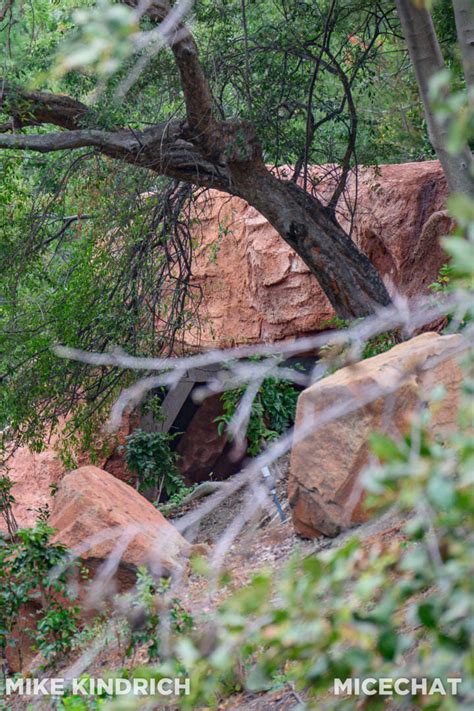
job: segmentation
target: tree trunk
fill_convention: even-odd
[[[216,188],[242,198],[259,211],[303,260],[315,276],[340,318],[351,319],[372,314],[379,308],[390,304],[390,298],[381,278],[366,256],[362,254],[334,218],[333,212],[292,182],[279,181],[265,166],[255,128],[246,121],[218,121],[214,115],[212,94],[199,59],[198,47],[190,31],[183,24],[175,26],[177,37],[171,46],[179,73],[186,107],[186,121],[172,120],[137,132],[123,127],[111,132],[83,128],[87,107],[67,97],[41,92],[32,93],[0,82],[0,105],[4,96],[8,99],[6,106],[15,121],[22,120],[53,124],[70,130],[58,133],[19,134],[0,135],[0,147],[47,152],[91,146],[103,154],[197,186]],[[146,4],[145,10],[152,22],[161,22],[168,17],[170,3],[157,0]],[[136,0],[122,0],[135,8],[141,4]]]
[[[459,40],[466,85],[468,90],[474,91],[474,4],[473,0],[453,0],[457,32]],[[472,100],[474,103],[474,96]]]
[[[390,297],[378,272],[365,255],[361,253],[351,239],[333,219],[328,209],[292,182],[283,182],[275,178],[263,165],[253,165],[251,171],[248,164],[234,164],[230,166],[233,182],[239,194],[262,214],[302,259],[316,277],[319,283],[339,317],[349,319],[366,316],[374,313],[377,309],[390,304]]]
[[[419,89],[423,104],[431,142],[438,156],[447,180],[450,191],[474,195],[473,160],[470,148],[466,144],[457,154],[453,155],[446,148],[447,142],[448,126],[440,121],[434,111],[430,95],[430,79],[445,67],[443,58],[431,16],[427,9],[416,6],[412,0],[396,0],[396,5],[411,59],[413,64]],[[466,4],[472,1],[466,0]]]

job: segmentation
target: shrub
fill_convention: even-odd
[[[140,491],[152,488],[158,491],[157,500],[159,502],[163,492],[168,498],[180,491],[185,486],[177,466],[179,455],[171,449],[171,442],[178,436],[162,432],[145,432],[137,428],[132,434],[126,437],[126,444],[125,448],[127,465],[131,471],[136,473],[138,478],[138,487]]]
[[[170,579],[161,578],[157,583],[145,568],[140,568],[137,576],[136,593],[133,598],[130,605],[132,612],[131,618],[130,639],[126,654],[130,657],[139,646],[147,645],[147,652],[150,660],[158,660],[160,653],[160,627],[162,623],[162,614],[165,609],[170,616],[171,631],[181,634],[189,633],[193,626],[193,619],[185,609],[177,597],[168,599]],[[139,614],[133,615],[134,610]]]
[[[247,453],[252,456],[259,454],[267,442],[275,440],[289,428],[294,422],[297,402],[299,392],[292,382],[272,377],[264,380],[253,401],[247,428],[247,438],[248,442]],[[243,385],[242,387],[226,391],[222,396],[224,414],[216,419],[219,433],[223,432],[232,420],[246,389]]]
[[[14,536],[0,540],[0,652],[4,657],[8,649],[16,647],[17,641],[12,631],[19,626],[21,619],[21,632],[30,637],[30,650],[40,652],[49,664],[68,650],[77,630],[78,608],[71,604],[72,596],[67,584],[76,567],[69,559],[69,555],[66,548],[60,544],[52,544],[51,538],[55,531],[41,519],[34,528],[19,529]],[[39,602],[37,614],[28,616],[25,612],[25,606],[35,600]]]

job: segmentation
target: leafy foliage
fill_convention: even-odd
[[[247,452],[251,456],[257,455],[267,443],[276,439],[288,429],[294,422],[297,401],[299,392],[293,384],[285,380],[272,377],[264,380],[257,393],[252,403],[246,434],[248,442]],[[224,392],[221,397],[225,413],[217,418],[219,434],[223,432],[233,418],[246,389],[244,385],[242,387]]]
[[[145,432],[137,428],[133,433],[127,436],[125,448],[127,467],[138,475],[139,489],[143,491],[151,488],[157,490],[158,494],[157,500],[159,503],[162,492],[168,497],[175,495],[183,489],[184,483],[177,467],[179,455],[171,449],[171,442],[178,436],[162,432]]]
[[[64,545],[51,543],[51,539],[55,531],[40,519],[35,527],[21,529],[12,537],[0,539],[0,647],[3,657],[9,648],[15,648],[26,634],[31,649],[41,653],[50,665],[67,651],[77,630],[78,608],[71,605],[71,594],[68,584],[77,566],[69,560],[69,555]],[[21,630],[20,638],[13,634],[13,629]]]
[[[137,576],[136,593],[133,598],[132,605],[132,617],[130,639],[127,651],[127,656],[131,656],[138,647],[146,646],[149,659],[154,660],[160,657],[160,641],[161,625],[163,624],[162,615],[165,610],[170,617],[171,630],[178,634],[187,634],[193,629],[193,618],[186,610],[178,598],[174,597],[166,602],[164,598],[168,595],[170,580],[163,578],[156,582],[150,575],[145,568],[141,568]],[[139,624],[133,617],[134,608],[138,612],[140,619]]]

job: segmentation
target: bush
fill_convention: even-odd
[[[0,539],[0,653],[4,658],[8,650],[17,646],[17,640],[13,635],[13,629],[18,628],[31,640],[30,645],[31,650],[42,654],[49,665],[67,651],[77,630],[78,608],[71,604],[72,596],[67,584],[76,568],[75,564],[69,560],[69,555],[66,548],[60,544],[52,544],[51,539],[55,531],[40,519],[35,527],[20,529],[14,536]],[[38,601],[38,611],[33,615],[24,614],[28,604],[34,601]]]
[[[294,422],[299,391],[292,383],[282,379],[272,377],[264,380],[255,397],[252,404],[246,434],[248,442],[247,453],[252,456],[259,454],[267,443],[276,439],[286,431]],[[226,391],[221,397],[224,409],[224,414],[216,419],[219,433],[223,433],[233,418],[246,389],[244,385],[237,389]]]
[[[162,611],[167,609],[170,618],[172,631],[179,634],[184,634],[190,632],[193,626],[193,619],[184,608],[178,598],[174,597],[166,601],[171,580],[163,578],[156,582],[145,568],[140,568],[137,576],[136,593],[130,604],[132,612],[129,644],[127,650],[127,656],[131,656],[137,648],[146,644],[149,661],[159,659],[160,651],[160,627],[162,623]]]
[[[169,497],[180,491],[185,486],[177,466],[179,455],[171,449],[171,442],[178,436],[162,432],[151,433],[136,429],[132,434],[126,437],[126,445],[125,449],[127,466],[131,471],[136,473],[138,478],[138,489],[142,491],[152,488],[157,490],[157,501],[159,502],[163,493]]]

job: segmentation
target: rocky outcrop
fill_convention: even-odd
[[[192,347],[230,346],[245,343],[256,343],[293,337],[321,329],[334,313],[318,284],[305,265],[262,216],[240,199],[209,190],[197,210],[196,240],[198,244],[193,267],[194,285],[202,291],[203,298],[199,310],[200,326],[184,335],[185,344]],[[361,249],[372,259],[390,288],[411,295],[422,292],[436,277],[445,259],[438,240],[451,229],[451,221],[443,211],[447,189],[438,161],[360,168],[357,178],[357,200],[352,227],[352,236]],[[51,502],[50,486],[59,482],[65,470],[54,450],[54,439],[41,454],[31,453],[26,447],[18,450],[10,462],[10,475],[16,482],[13,492],[17,502],[13,510],[20,526],[33,526],[38,508]],[[198,481],[212,469],[220,476],[231,471],[234,464],[223,455],[225,440],[218,437],[209,418],[204,427],[197,416],[180,445],[182,469],[188,481]],[[99,466],[127,482],[134,481],[133,475],[127,470],[122,452],[114,446],[108,458],[98,458]],[[351,222],[349,205],[354,202],[356,178],[351,175],[346,195],[338,205],[338,217],[342,225],[350,232]],[[135,426],[127,421],[115,444],[123,444],[125,435]],[[205,453],[202,443],[210,437],[215,456],[211,462],[211,446]],[[327,180],[322,180],[318,189],[324,195],[328,190]],[[198,473],[192,471],[193,463],[197,463]]]
[[[15,482],[12,491],[15,501],[13,507],[13,513],[17,522],[20,527],[33,527],[37,518],[39,509],[51,504],[52,498],[52,488],[58,485],[64,473],[64,466],[55,450],[56,435],[45,447],[41,453],[33,452],[25,446],[18,449],[8,461],[8,476]],[[6,531],[6,526],[4,520],[0,515],[0,531]]]
[[[130,486],[95,466],[84,466],[64,476],[55,495],[49,525],[57,530],[53,540],[61,542],[79,556],[95,578],[94,585],[106,590],[108,595],[112,594],[115,583],[119,591],[134,585],[137,568],[144,564],[157,574],[165,575],[183,566],[182,556],[189,551],[189,544],[155,507]]]
[[[34,452],[25,446],[17,448],[7,462],[7,474],[14,483],[12,491],[15,501],[12,508],[15,519],[19,527],[33,527],[37,519],[39,510],[52,506],[54,500],[52,494],[61,481],[67,470],[59,454],[58,445],[65,423],[61,422],[57,432],[49,438],[41,452]],[[112,435],[99,433],[95,445],[95,460],[99,467],[119,479],[134,486],[136,482],[136,475],[128,470],[123,450],[125,439],[139,424],[138,417],[125,414],[120,430]],[[88,464],[92,457],[89,451],[78,455],[77,467]],[[0,531],[6,531],[5,521],[0,516]]]
[[[349,367],[345,367],[303,391],[298,400],[295,430],[295,443],[291,453],[288,491],[294,526],[301,535],[310,537],[322,535],[333,536],[350,525],[365,520],[367,515],[361,506],[363,498],[360,475],[369,461],[368,437],[371,432],[384,431],[396,437],[407,431],[413,414],[426,404],[426,395],[434,385],[443,384],[446,390],[445,399],[432,410],[432,429],[437,432],[455,425],[461,372],[457,363],[457,356],[467,346],[460,335],[440,336],[434,333],[426,333],[394,347],[389,351]],[[322,413],[333,406],[343,408],[345,413],[329,421],[318,423]]]
[[[226,347],[239,344],[271,341],[295,336],[321,329],[334,312],[314,277],[303,262],[258,212],[242,200],[214,191],[208,191],[197,213],[196,239],[200,245],[196,252],[193,267],[194,285],[202,291],[202,302],[199,309],[200,326],[184,336],[188,345],[207,347],[215,346]],[[443,211],[447,191],[444,177],[438,161],[360,168],[357,176],[351,175],[346,193],[338,204],[338,218],[362,251],[366,253],[381,273],[391,292],[397,289],[408,295],[422,293],[426,286],[434,281],[445,258],[438,240],[451,230],[451,221]],[[318,189],[323,196],[329,189],[327,180],[322,180]]]
[[[219,434],[216,418],[223,414],[223,405],[220,395],[214,395],[205,399],[195,413],[178,443],[176,450],[179,455],[177,465],[185,480],[188,485],[204,481],[212,476],[213,480],[225,479],[240,470],[243,455],[235,456],[235,449],[229,441],[226,432]]]

